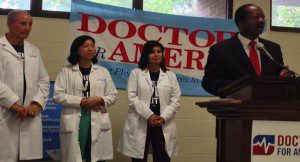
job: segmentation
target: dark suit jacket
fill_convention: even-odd
[[[248,75],[257,75],[237,35],[229,39],[211,46],[205,68],[205,74],[202,83],[203,88],[208,92],[214,95],[221,96],[220,89],[224,87],[232,82]],[[282,68],[280,67],[270,60],[267,57],[262,51],[260,51],[261,61],[261,76],[278,76]],[[273,57],[274,59],[283,64],[282,52],[279,45],[273,42],[260,38],[259,37],[259,42],[264,43],[265,47]]]

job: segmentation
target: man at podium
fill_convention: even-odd
[[[239,31],[236,35],[229,39],[211,46],[205,68],[205,74],[202,83],[203,88],[208,92],[214,95],[222,97],[221,90],[232,82],[248,75],[259,76],[280,76],[284,77],[292,75],[286,70],[276,64],[265,55],[263,50],[257,50],[257,44],[263,45],[264,47],[272,56],[277,62],[283,65],[283,61],[281,49],[279,45],[271,41],[258,37],[263,32],[265,25],[265,14],[261,8],[253,4],[247,4],[238,8],[235,13],[235,22],[239,30]]]

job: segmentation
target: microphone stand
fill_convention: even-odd
[[[275,64],[284,69],[288,70],[292,75],[294,79],[295,83],[295,91],[296,99],[299,93],[298,92],[298,86],[297,86],[299,74],[298,74],[295,72],[290,68],[286,66],[285,66],[274,59],[271,54],[267,51],[262,43],[258,43],[260,44],[257,44],[256,48],[266,55],[269,59],[270,60],[272,60]]]
[[[261,43],[257,45],[256,48],[266,55],[269,59],[270,60],[274,62],[274,63],[280,67],[289,71],[292,75],[296,82],[298,81],[297,77],[300,77],[300,75],[295,72],[290,68],[286,66],[285,66],[274,59],[271,54],[267,51],[262,43]]]

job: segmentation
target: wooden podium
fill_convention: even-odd
[[[217,144],[217,162],[251,162],[251,150],[252,120],[266,120],[289,121],[300,121],[300,84],[293,78],[265,77],[245,77],[223,89],[223,95],[227,97],[225,99],[215,100],[207,102],[197,102],[196,105],[207,108],[207,110],[217,118],[216,130]]]

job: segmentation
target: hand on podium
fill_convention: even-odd
[[[283,69],[282,70],[279,75],[281,76],[279,77],[293,77],[293,74],[288,70],[289,66],[288,65],[284,67],[287,67]]]

